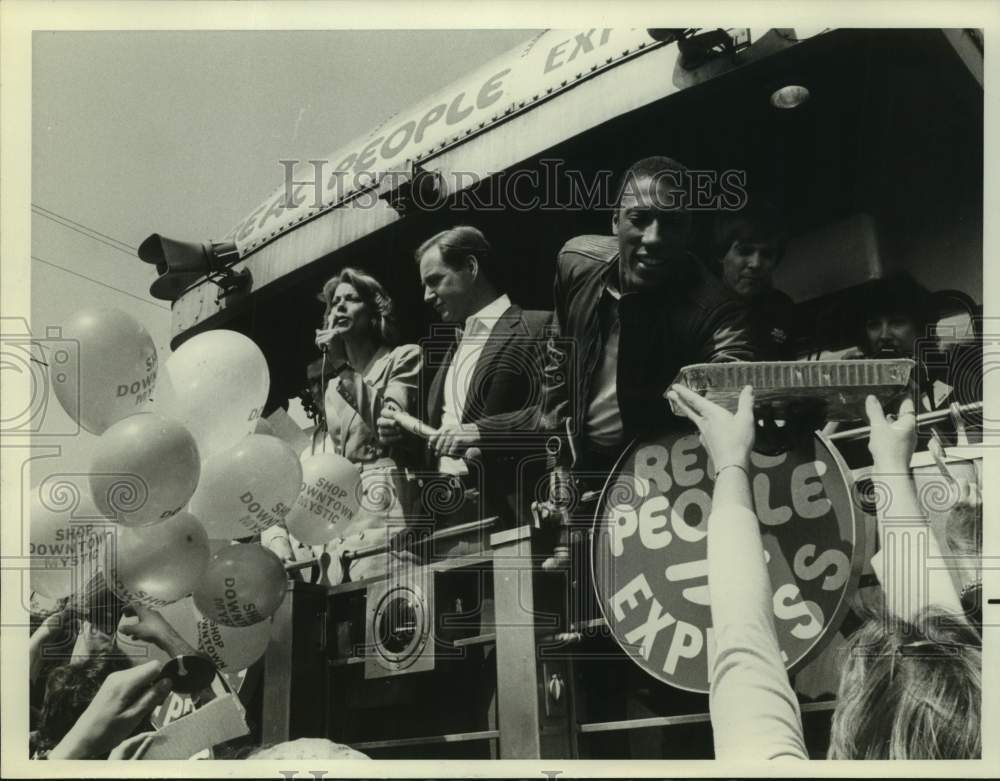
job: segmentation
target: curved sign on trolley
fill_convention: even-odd
[[[365,189],[382,174],[406,160],[417,160],[434,150],[457,141],[552,95],[584,76],[588,76],[646,48],[658,48],[657,42],[644,30],[592,29],[586,30],[550,30],[481,67],[463,79],[409,109],[392,116],[369,133],[336,150],[324,160],[301,164],[288,171],[288,179],[297,183],[292,193],[283,185],[226,236],[245,254],[274,236],[298,224],[298,217],[314,215],[319,206],[329,207],[351,193]],[[321,195],[318,202],[313,193],[318,170]],[[672,93],[668,70],[666,90]]]
[[[406,160],[416,160],[524,110],[627,58],[661,46],[645,29],[590,29],[582,30],[548,30],[512,52],[500,56],[449,87],[385,121],[367,135],[358,138],[330,154],[325,160],[309,161],[286,171],[288,180],[296,183],[291,192],[283,185],[225,237],[236,242],[242,256],[321,209],[325,209],[359,190],[367,190],[383,173],[393,170]],[[667,69],[663,85],[656,86],[659,93],[675,91]],[[315,198],[316,182],[320,184],[319,199]]]
[[[714,646],[708,586],[707,524],[711,508],[714,470],[696,433],[673,432],[633,445],[625,454],[605,486],[595,520],[591,551],[593,581],[601,610],[617,642],[634,662],[659,680],[685,690],[707,693]],[[849,472],[837,452],[825,439],[814,435],[777,457],[752,454],[750,474],[756,513],[761,525],[766,562],[772,583],[774,622],[786,668],[794,671],[821,650],[840,623],[860,577],[864,552],[863,516],[853,500]]]
[[[254,211],[230,230],[225,239],[235,242],[242,257],[322,211],[333,208],[355,194],[373,189],[383,175],[399,172],[405,163],[423,161],[540,105],[627,62],[657,52],[642,73],[621,73],[618,86],[607,84],[592,121],[582,121],[589,115],[579,106],[565,108],[558,125],[549,127],[531,151],[532,155],[590,127],[678,91],[693,83],[687,69],[679,78],[674,72],[679,50],[642,28],[594,28],[547,30],[476,69],[454,83],[391,116],[363,136],[358,137],[321,159],[283,162],[284,180]],[[732,35],[747,44],[765,35],[768,30],[732,29]],[[815,35],[816,29],[794,36],[784,30],[780,48]],[[466,166],[462,173],[487,175],[494,165],[480,159],[480,165]],[[457,175],[451,190],[467,188],[473,181]],[[497,152],[512,144],[513,138],[494,142]]]

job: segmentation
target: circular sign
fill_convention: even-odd
[[[678,688],[703,693],[709,690],[710,660],[715,653],[708,588],[707,524],[711,510],[714,469],[696,434],[673,432],[629,447],[605,485],[594,524],[591,552],[592,580],[602,612],[617,642],[635,662],[656,678]],[[821,649],[839,624],[862,571],[864,546],[863,525],[851,495],[849,472],[833,447],[820,437],[809,437],[789,451],[773,457],[752,453],[750,475],[756,513],[760,522],[767,565],[773,589],[773,611],[782,657],[788,669],[798,668]]]

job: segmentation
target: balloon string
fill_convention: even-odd
[[[323,430],[321,442],[322,446],[322,452],[326,454],[327,435],[329,431],[329,422],[327,417],[326,402],[326,397],[328,390],[328,384],[329,380],[326,373],[326,369],[329,350],[324,350],[321,374],[322,380],[322,385],[321,412],[323,424]]]
[[[319,401],[320,405],[318,419],[320,421],[314,434],[312,444],[311,454],[315,456],[316,436],[316,432],[320,435],[322,443],[322,452],[326,453],[326,434],[328,427],[326,416],[325,400],[327,389],[327,382],[326,369],[328,352],[325,348],[322,352],[321,375],[321,393]]]

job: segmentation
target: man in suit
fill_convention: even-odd
[[[426,303],[433,307],[445,322],[457,326],[444,344],[433,338],[424,342],[425,368],[432,375],[424,403],[425,420],[438,431],[427,442],[436,467],[444,474],[464,475],[470,467],[463,458],[470,449],[479,450],[483,479],[478,481],[482,491],[482,513],[500,516],[500,526],[513,526],[528,507],[527,497],[517,498],[518,491],[524,492],[532,470],[526,461],[540,440],[537,431],[546,331],[551,312],[522,310],[504,292],[502,269],[482,231],[470,226],[458,226],[439,233],[425,241],[415,252]],[[383,418],[379,422],[382,439],[395,437],[396,424]]]

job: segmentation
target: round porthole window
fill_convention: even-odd
[[[426,640],[427,628],[427,612],[423,597],[419,592],[407,587],[400,587],[387,592],[381,599],[375,611],[373,626],[375,630],[375,640],[376,650],[383,659],[399,667],[404,667],[415,659]]]

